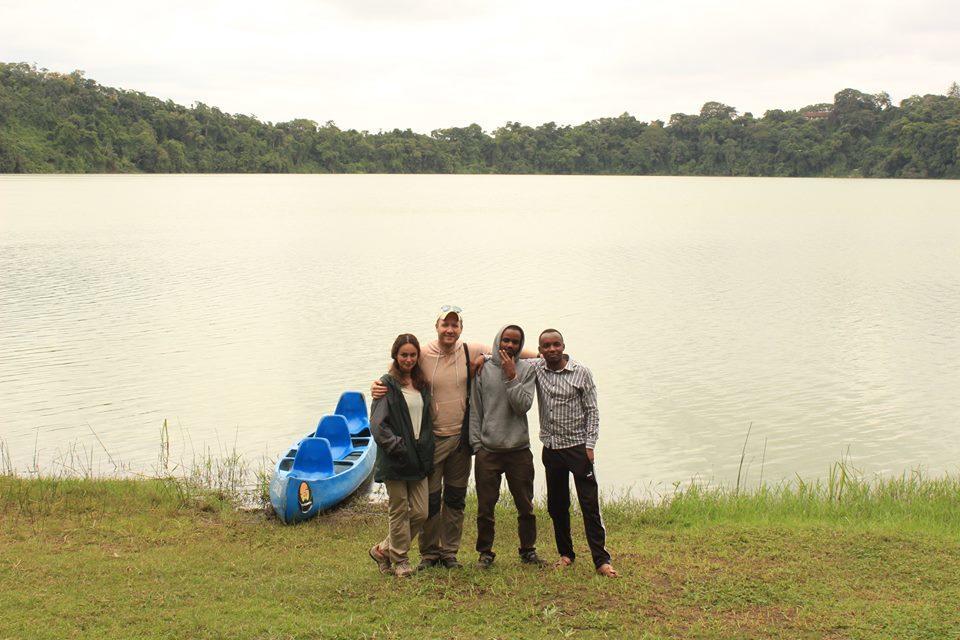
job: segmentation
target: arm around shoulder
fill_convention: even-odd
[[[382,398],[386,395],[387,389],[386,385],[379,379],[374,381],[371,385],[370,393],[372,398],[375,400]]]

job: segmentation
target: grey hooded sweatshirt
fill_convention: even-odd
[[[491,451],[513,451],[529,448],[530,442],[527,418],[526,414],[532,406],[536,385],[536,371],[530,364],[516,358],[516,377],[509,382],[504,379],[499,347],[502,333],[509,325],[500,329],[493,342],[492,357],[483,367],[474,381],[471,396],[469,423],[470,445],[474,452],[481,448]],[[524,336],[521,329],[521,341],[518,353],[523,350]]]

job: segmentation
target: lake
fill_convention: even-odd
[[[15,470],[74,470],[150,472],[158,466],[163,421],[168,419],[173,462],[236,450],[250,460],[275,459],[293,440],[309,431],[345,389],[363,390],[387,368],[392,338],[408,330],[427,341],[440,304],[463,306],[466,339],[488,343],[502,324],[518,323],[533,337],[548,326],[564,331],[568,352],[594,370],[602,409],[597,475],[605,489],[643,495],[691,481],[735,483],[742,449],[748,482],[822,476],[843,455],[866,474],[898,474],[919,467],[933,475],[958,472],[960,436],[960,182],[799,179],[489,176],[0,176],[0,440]]]

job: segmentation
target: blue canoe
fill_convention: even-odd
[[[362,393],[349,391],[342,394],[334,413],[321,418],[316,431],[308,434],[286,453],[277,464],[269,489],[271,503],[278,517],[287,525],[312,518],[319,512],[333,507],[354,493],[372,474],[376,453],[376,445],[371,436],[365,399]]]

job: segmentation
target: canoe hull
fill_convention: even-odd
[[[287,525],[307,520],[335,506],[353,494],[372,475],[376,453],[376,445],[371,437],[369,444],[351,467],[333,475],[323,478],[309,477],[313,474],[300,474],[294,469],[285,471],[278,468],[272,478],[269,491],[272,505],[279,519]]]

